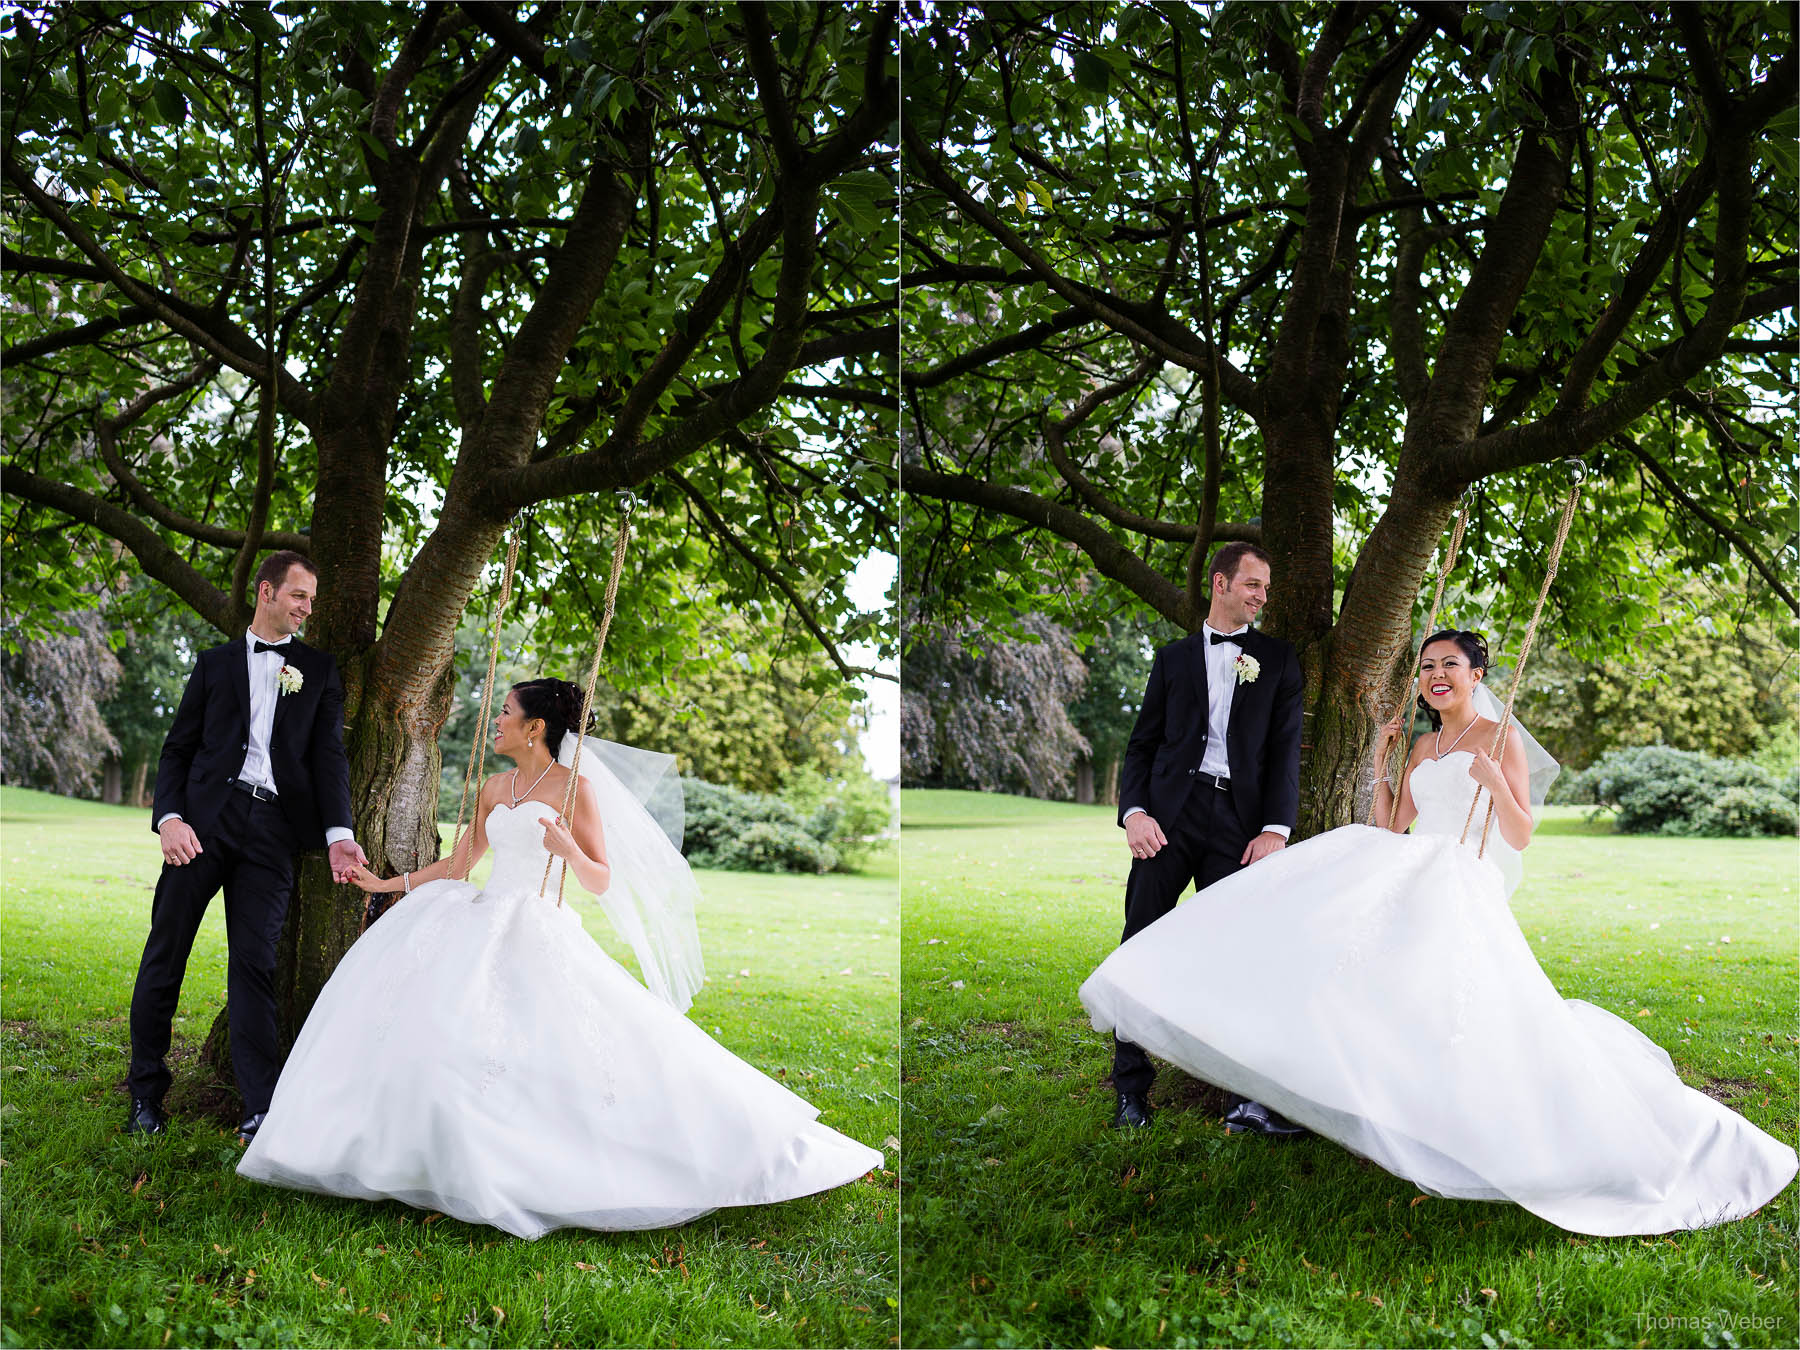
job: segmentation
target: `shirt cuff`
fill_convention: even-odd
[[[1291,837],[1291,827],[1283,824],[1266,824],[1263,828],[1263,832],[1268,833],[1274,833],[1285,839]]]
[[[354,831],[345,827],[332,827],[327,829],[325,833],[328,846],[347,840],[354,841]]]
[[[1140,806],[1134,806],[1129,808],[1123,813],[1122,820],[1127,820],[1132,816],[1136,814],[1147,814],[1146,809]]]
[[[166,813],[156,821],[155,827],[158,831],[163,824],[172,819],[178,820],[182,819],[181,814],[176,812]]]

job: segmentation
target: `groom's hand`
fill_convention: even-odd
[[[1283,835],[1272,831],[1265,831],[1256,836],[1247,846],[1240,860],[1241,865],[1247,866],[1256,862],[1285,847],[1287,840]]]
[[[328,851],[334,881],[341,884],[356,881],[357,868],[368,868],[368,859],[354,839],[344,839],[330,845]]]
[[[173,866],[180,866],[189,862],[203,851],[197,835],[187,823],[178,818],[171,818],[164,821],[158,832],[161,842],[161,850],[166,863]]]
[[[1128,844],[1134,858],[1152,858],[1167,844],[1167,839],[1157,822],[1146,811],[1137,811],[1126,819],[1125,828]]]

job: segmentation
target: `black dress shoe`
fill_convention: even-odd
[[[1120,1092],[1118,1096],[1113,1124],[1115,1128],[1126,1129],[1145,1128],[1149,1123],[1149,1112],[1144,1094]]]
[[[131,1106],[125,1130],[129,1134],[157,1135],[166,1131],[169,1117],[158,1102],[150,1099],[133,1097],[131,1101]]]
[[[1286,1138],[1298,1137],[1307,1133],[1305,1128],[1294,1124],[1282,1116],[1257,1102],[1245,1100],[1232,1107],[1225,1115],[1224,1122],[1227,1132],[1233,1134],[1250,1131],[1269,1137]]]
[[[238,1127],[237,1138],[239,1143],[247,1146],[254,1137],[266,1119],[266,1112],[257,1112],[247,1117]]]

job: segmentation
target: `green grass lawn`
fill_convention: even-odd
[[[1153,1128],[1130,1138],[1111,1130],[1110,1042],[1088,1026],[1076,989],[1118,941],[1129,860],[1111,810],[970,793],[908,791],[903,798],[904,1345],[1796,1345],[1796,1188],[1746,1221],[1664,1238],[1593,1239],[1572,1235],[1514,1206],[1436,1200],[1318,1137],[1284,1143],[1222,1133],[1215,1094],[1165,1065],[1152,1094]],[[1688,1083],[1712,1087],[1756,1123],[1791,1142],[1796,1134],[1796,843],[1620,837],[1575,809],[1555,809],[1538,829],[1514,912],[1557,987],[1629,1018],[1670,1051]]]
[[[124,1137],[127,1010],[160,862],[146,812],[81,803],[12,788],[0,789],[0,938],[5,944],[0,979],[0,1142],[5,1254],[0,1281],[0,1341],[7,1345],[631,1345],[888,1345],[897,1333],[897,1198],[891,1170],[828,1193],[762,1209],[720,1212],[674,1230],[637,1234],[555,1233],[534,1243],[404,1206],[329,1199],[261,1186],[236,1177],[237,1146],[214,1121],[185,1116],[157,1141]],[[824,1122],[888,1152],[897,1126],[898,865],[891,847],[860,876],[805,877],[702,872],[701,932],[710,981],[689,1015],[728,1048],[821,1106]],[[179,1085],[223,998],[226,954],[222,905],[214,903],[196,944],[176,1023]],[[620,959],[630,960],[597,912],[578,905],[589,930]]]

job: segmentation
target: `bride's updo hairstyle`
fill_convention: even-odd
[[[544,742],[553,759],[558,755],[565,735],[580,722],[583,694],[581,688],[569,682],[553,678],[541,678],[523,682],[512,687],[522,713],[527,719],[540,718],[545,722]],[[583,735],[590,727],[581,729]]]
[[[1420,647],[1421,661],[1425,650],[1434,644],[1447,641],[1455,643],[1472,669],[1487,670],[1489,662],[1489,654],[1485,640],[1480,634],[1466,630],[1444,630],[1428,637]],[[1441,717],[1422,695],[1415,700],[1419,709],[1428,719],[1434,731],[1441,729]]]

